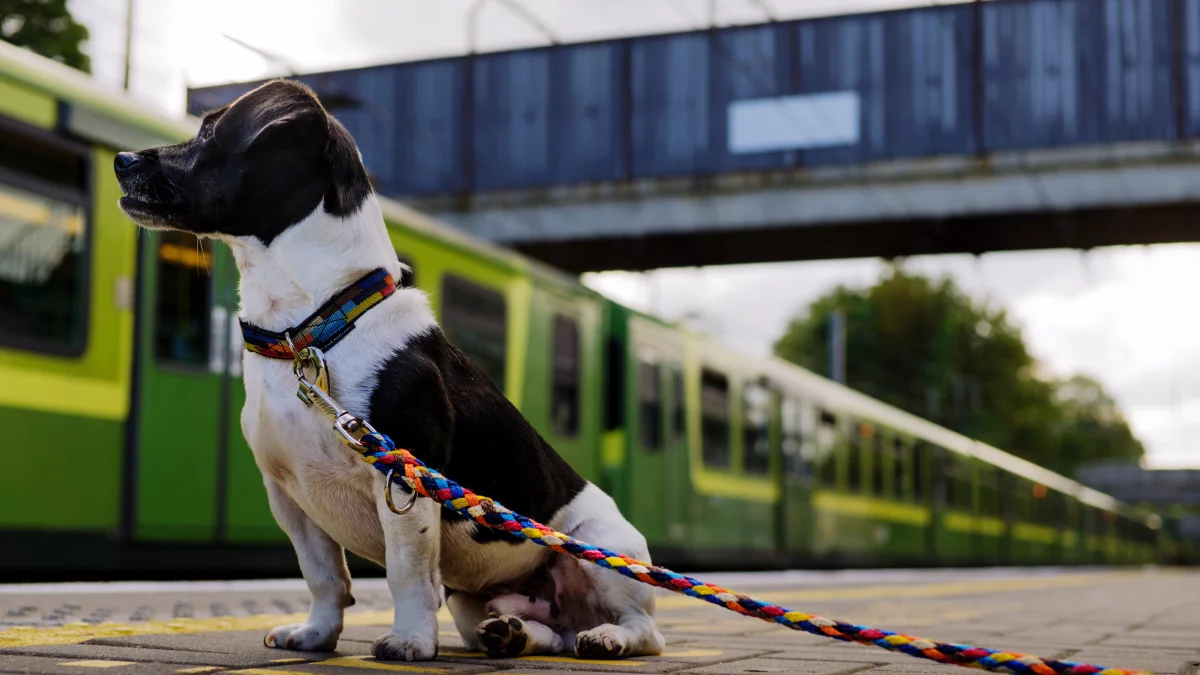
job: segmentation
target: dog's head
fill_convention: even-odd
[[[293,81],[275,80],[254,89],[227,106],[206,115],[196,137],[176,145],[117,154],[114,169],[124,195],[119,205],[139,225],[150,228],[183,230],[201,235],[257,238],[266,244],[320,207],[333,216],[346,217],[358,211],[372,189],[354,141],[344,127],[326,112],[312,90]]]

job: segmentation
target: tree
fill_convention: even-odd
[[[1056,401],[1063,416],[1066,428],[1070,433],[1064,434],[1060,451],[1064,462],[1076,466],[1097,459],[1123,460],[1136,462],[1144,455],[1144,446],[1133,434],[1116,403],[1099,382],[1092,378],[1082,375],[1076,375],[1058,385],[1056,392]]]
[[[0,39],[86,72],[90,72],[90,59],[81,49],[82,44],[87,41],[89,34],[87,28],[74,20],[66,5],[66,0],[0,0]]]
[[[1079,376],[1062,383],[1042,377],[1020,334],[1003,309],[975,303],[948,279],[935,280],[909,273],[895,265],[872,288],[856,290],[840,286],[814,302],[806,314],[793,320],[775,345],[775,355],[817,372],[828,372],[830,316],[839,309],[845,316],[846,385],[954,430],[1062,472],[1070,473],[1080,461],[1105,457],[1139,458],[1144,451],[1100,383]]]

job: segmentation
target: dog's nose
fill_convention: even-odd
[[[122,152],[117,154],[114,161],[115,169],[118,172],[126,171],[134,167],[140,162],[140,158],[136,153],[126,152]]]

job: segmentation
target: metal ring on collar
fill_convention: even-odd
[[[410,499],[407,504],[400,508],[398,508],[394,505],[392,493],[393,493],[393,485],[394,469],[389,469],[386,475],[385,482],[385,500],[388,507],[392,512],[397,514],[402,515],[410,511],[415,504],[418,495],[415,490],[412,493]]]

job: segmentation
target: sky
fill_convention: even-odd
[[[1114,395],[1148,450],[1148,467],[1200,466],[1200,391],[1200,312],[1194,311],[1193,289],[1200,288],[1200,244],[1146,247],[1114,247],[1089,252],[1051,251],[912,258],[909,269],[952,277],[975,298],[1007,308],[1033,352],[1051,374],[1065,376],[1081,371],[1099,379]],[[130,94],[152,107],[177,115],[185,109],[186,87],[459,54],[470,50],[470,0],[135,0]],[[672,320],[682,320],[732,346],[754,354],[767,354],[791,317],[835,285],[868,286],[876,280],[884,265],[876,260],[843,260],[585,275],[584,282],[614,298]],[[520,4],[560,42],[702,28],[710,23],[726,25],[932,4],[932,0],[520,0]],[[70,9],[93,33],[88,48],[97,80],[120,88],[123,74],[126,0],[69,0]],[[474,32],[474,48],[480,52],[548,44],[549,36],[496,0],[481,1]],[[236,40],[277,57],[267,59]]]

